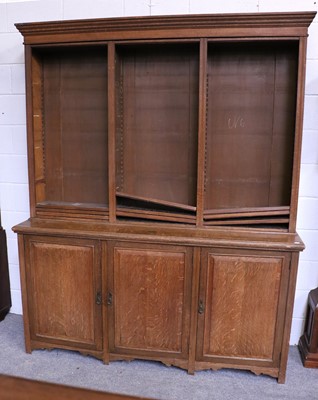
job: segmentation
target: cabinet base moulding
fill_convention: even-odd
[[[0,311],[0,321],[4,320],[4,319],[9,312],[10,311],[10,307],[7,307],[1,310]]]
[[[309,368],[318,368],[318,353],[311,353],[308,348],[305,338],[302,335],[299,342],[298,347],[300,354],[304,367]]]
[[[61,349],[62,350],[75,351],[85,356],[90,356],[95,358],[99,360],[104,360],[104,353],[101,351],[97,351],[81,349],[81,348],[76,349],[75,347],[69,346],[46,343],[36,342],[32,342],[31,346],[31,350],[26,352],[30,354],[34,350],[45,350],[49,351]],[[28,348],[27,345],[26,348]],[[106,361],[105,364],[107,364]]]
[[[224,369],[233,369],[245,371],[249,371],[258,376],[261,375],[266,375],[275,378],[279,378],[279,368],[256,367],[251,365],[223,364],[208,362],[195,362],[194,372],[189,369],[189,360],[184,360],[172,358],[157,358],[149,356],[128,356],[109,353],[106,357],[101,352],[96,352],[79,350],[66,346],[57,346],[46,344],[45,345],[37,343],[37,344],[32,345],[32,350],[45,350],[50,351],[58,349],[76,351],[85,356],[90,356],[102,361],[106,365],[113,361],[117,361],[130,362],[139,360],[150,361],[155,361],[163,364],[167,367],[177,367],[187,371],[189,375],[194,375],[195,372],[210,370],[214,372]],[[318,367],[318,357],[316,354],[316,365],[308,364],[308,367]],[[307,360],[310,362],[313,360],[309,359]]]
[[[166,358],[156,358],[149,356],[140,356],[136,357],[132,356],[123,356],[116,354],[110,354],[110,361],[125,361],[129,362],[139,360],[152,361],[156,361],[161,363],[168,367],[174,366],[185,370],[188,370],[188,360],[175,359],[171,358],[172,359]]]
[[[299,341],[298,347],[300,352],[301,357],[304,367],[309,368],[318,368],[318,288],[317,288],[310,291],[308,297],[307,315],[305,323],[305,327],[304,332]]]
[[[266,375],[270,376],[274,378],[278,378],[279,374],[279,368],[261,367],[256,367],[251,365],[247,365],[227,364],[222,363],[222,364],[207,362],[197,362],[195,368],[196,371],[201,371],[210,369],[214,371],[218,371],[222,369],[236,369],[240,370],[249,371],[258,376],[261,375]]]

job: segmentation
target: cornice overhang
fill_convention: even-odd
[[[167,38],[172,37],[185,38],[234,36],[232,37],[247,36],[288,36],[293,37],[306,36],[308,27],[315,16],[317,12],[292,12],[288,13],[262,13],[240,14],[218,14],[136,17],[95,19],[25,23],[19,23],[15,25],[23,36],[26,44],[75,41],[108,40],[142,39],[149,38]]]

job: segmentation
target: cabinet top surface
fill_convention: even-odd
[[[304,245],[297,233],[289,233],[277,231],[271,231],[259,229],[231,229],[215,227],[213,228],[198,228],[186,226],[171,226],[167,224],[135,223],[118,223],[114,224],[96,223],[77,221],[47,220],[32,218],[12,228],[14,232],[23,234],[42,235],[58,235],[80,237],[105,240],[117,240],[149,242],[184,245],[195,246],[207,246],[249,248],[269,250],[268,249],[288,251],[300,251],[304,249]]]
[[[104,40],[146,39],[175,38],[222,37],[298,37],[307,35],[307,29],[317,12],[290,12],[285,13],[216,14],[196,15],[184,15],[112,18],[81,20],[22,23],[16,24],[17,29],[21,32],[25,39],[25,44],[34,44],[58,42],[67,42]]]

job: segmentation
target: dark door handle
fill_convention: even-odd
[[[204,312],[204,304],[202,300],[199,300],[198,311],[199,314],[203,314]]]
[[[107,299],[107,305],[110,306],[112,305],[113,301],[113,296],[111,292],[108,292]]]
[[[101,305],[102,303],[102,297],[101,292],[98,292],[96,295],[96,303],[97,305]]]

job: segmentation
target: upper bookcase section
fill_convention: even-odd
[[[307,29],[315,16],[315,12],[267,13],[199,15],[168,16],[113,18],[88,20],[61,21],[16,24],[17,29],[21,32],[25,40],[25,44],[102,41],[107,40],[178,38],[198,38],[205,37],[209,38],[240,37],[296,37],[307,36]]]
[[[26,50],[27,124],[31,215],[42,218],[62,218],[110,221],[149,221],[204,226],[243,226],[295,230],[298,196],[304,93],[307,30],[316,13],[300,13],[200,15],[104,19],[16,24],[24,38]]]

